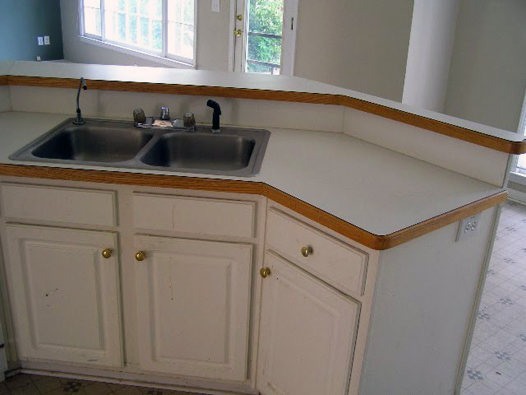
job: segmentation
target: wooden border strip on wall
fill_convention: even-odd
[[[376,250],[385,250],[399,245],[465,218],[476,214],[505,201],[507,197],[507,192],[503,191],[493,195],[435,217],[388,235],[376,235],[345,221],[295,197],[264,183],[246,181],[200,178],[166,175],[129,173],[110,171],[58,168],[34,166],[8,165],[0,165],[0,175],[7,176],[43,179],[125,185],[142,186],[232,193],[251,194],[264,196],[338,233],[370,248]]]
[[[118,91],[209,96],[245,99],[267,100],[330,105],[340,105],[362,111],[458,139],[491,149],[511,154],[521,154],[526,153],[526,140],[514,142],[429,118],[343,95],[338,95],[298,92],[205,86],[185,85],[141,82],[131,82],[87,80],[90,89]],[[8,85],[65,88],[78,88],[78,79],[43,77],[11,76],[5,76]]]

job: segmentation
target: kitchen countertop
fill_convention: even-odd
[[[461,133],[456,135],[457,138],[470,131],[499,139],[503,141],[515,143],[525,143],[524,136],[515,133],[424,109],[411,106],[398,102],[339,87],[294,76],[274,76],[259,74],[236,73],[201,70],[189,70],[155,67],[117,66],[86,64],[47,62],[19,61],[0,61],[0,76],[31,77],[42,79],[72,79],[77,80],[81,77],[91,80],[118,82],[143,83],[165,85],[174,85],[190,87],[207,87],[230,88],[246,90],[300,93],[310,93],[317,95],[339,96],[391,110],[395,110],[403,114],[411,114],[426,120],[437,121],[444,124],[465,129]],[[397,120],[411,124],[416,121],[408,121],[407,116],[397,117]],[[431,127],[430,123],[419,124],[420,127]],[[443,129],[440,133],[450,135],[451,130],[445,132]]]
[[[500,188],[340,133],[313,132],[297,130],[270,129],[271,135],[260,173],[256,176],[247,178],[175,172],[125,169],[79,165],[22,162],[10,160],[8,156],[71,116],[56,114],[6,112],[0,114],[0,164],[67,168],[143,174],[155,174],[218,180],[239,180],[252,183],[264,183],[367,232],[379,236],[390,235],[504,191]]]

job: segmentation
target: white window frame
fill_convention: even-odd
[[[511,169],[510,180],[511,181],[521,184],[526,185],[526,175],[519,173],[516,171],[519,158],[519,155],[515,155],[514,161]],[[517,133],[522,135],[526,135],[526,94],[525,94],[518,127]]]
[[[196,68],[197,46],[197,4],[198,0],[194,0],[194,34],[193,59],[186,58],[167,53],[167,31],[168,27],[167,14],[168,4],[167,0],[162,0],[163,17],[162,39],[163,43],[161,51],[150,51],[144,48],[106,39],[105,34],[105,26],[104,13],[103,9],[105,0],[100,0],[101,8],[101,36],[90,34],[85,32],[84,23],[84,0],[79,0],[79,7],[78,11],[79,19],[79,28],[80,40],[82,42],[134,56],[147,60],[173,67],[194,69]]]
[[[229,69],[238,72],[245,72],[248,47],[249,0],[231,0],[231,30],[233,34],[235,29],[241,29],[243,33],[242,37],[237,38],[232,34],[229,47],[230,54],[229,59]],[[298,0],[284,0],[283,26],[281,64],[281,75],[294,76],[295,60],[296,37],[298,22]],[[242,22],[238,22],[236,18],[239,13],[243,16]]]

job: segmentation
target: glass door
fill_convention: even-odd
[[[236,5],[234,37],[235,35],[234,70],[240,72],[269,74],[276,75],[283,74],[293,76],[295,43],[297,23],[297,0],[237,0]]]

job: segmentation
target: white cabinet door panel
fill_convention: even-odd
[[[256,211],[256,202],[237,201],[222,199],[156,195],[135,193],[133,197],[134,223],[135,227],[145,229],[191,233],[199,235],[205,235],[227,237],[254,237],[256,222],[255,217]]]
[[[122,366],[122,353],[119,287],[116,247],[116,235],[111,233],[15,225],[7,225],[7,252],[6,267],[10,297],[13,308],[18,352],[21,358],[32,358],[113,366]],[[113,256],[108,259],[102,258],[102,251],[107,248],[114,250]]]
[[[257,380],[257,389],[264,395],[344,395],[348,385],[360,304],[340,293],[272,253],[267,253],[265,257],[265,266],[271,270],[270,276],[263,280],[262,313],[261,317]]]
[[[112,191],[100,191],[72,188],[48,186],[2,183],[0,188],[2,215],[8,218],[36,221],[46,221],[86,225],[103,226],[116,226],[118,222],[116,212],[116,193]]]
[[[138,321],[141,366],[146,370],[176,374],[241,381],[246,378],[250,298],[250,280],[252,260],[252,246],[248,245],[145,236],[135,236],[136,249],[146,251],[146,260],[137,263],[137,289]]]

